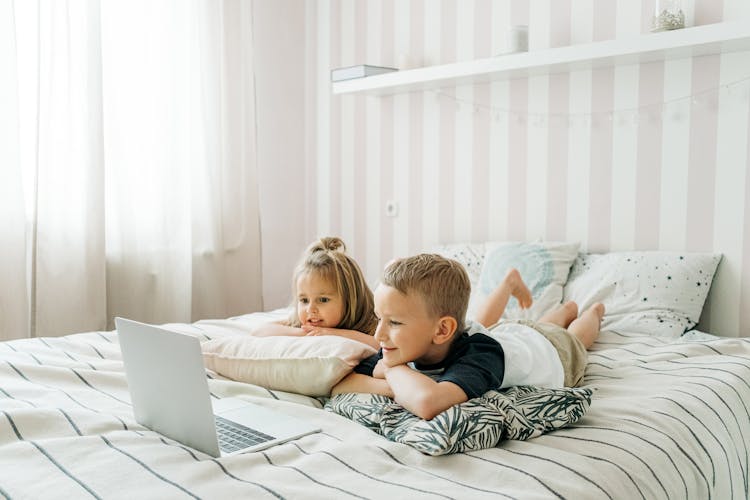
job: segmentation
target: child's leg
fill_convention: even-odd
[[[605,306],[601,303],[596,303],[582,313],[580,317],[571,322],[567,329],[572,334],[576,336],[583,344],[587,349],[591,346],[599,335],[602,318],[605,312]]]
[[[556,308],[544,314],[539,320],[539,322],[555,324],[564,328],[567,328],[578,316],[578,306],[574,301],[570,301],[556,307]]]
[[[521,308],[527,308],[531,306],[532,300],[532,296],[530,291],[523,281],[519,272],[515,269],[510,269],[500,284],[485,300],[480,306],[475,319],[485,327],[489,327],[499,321],[511,296],[515,297],[518,301]]]

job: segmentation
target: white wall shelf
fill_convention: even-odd
[[[750,50],[750,21],[720,23],[605,41],[505,55],[489,58],[420,68],[332,83],[333,94],[360,93],[384,95],[503,80],[587,69],[602,68],[624,65]]]

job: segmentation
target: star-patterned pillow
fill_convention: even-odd
[[[602,254],[580,254],[575,262],[563,291],[564,300],[575,300],[581,311],[598,301],[604,303],[606,310],[601,329],[675,338],[694,327],[698,322],[715,273],[721,258],[720,254],[653,251],[637,252],[613,252]]]

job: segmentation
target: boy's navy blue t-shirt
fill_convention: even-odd
[[[425,365],[415,364],[415,368],[426,375],[439,382],[448,381],[458,385],[466,394],[469,399],[480,396],[489,390],[500,388],[504,374],[504,353],[500,344],[489,336],[479,333],[471,335],[465,332],[454,340],[446,358],[439,363],[432,365]],[[362,361],[354,370],[358,373],[371,376],[377,363],[382,357],[382,348],[378,353]]]

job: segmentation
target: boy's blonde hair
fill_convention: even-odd
[[[295,269],[293,276],[292,287],[293,297],[297,295],[296,286],[301,275],[315,273],[319,276],[333,285],[341,296],[344,304],[344,310],[341,322],[335,327],[343,329],[355,330],[369,335],[373,335],[378,323],[374,311],[374,304],[373,293],[367,284],[362,272],[356,261],[346,254],[346,248],[344,243],[339,237],[324,237],[310,245]],[[290,326],[298,327],[301,325],[297,311],[295,298],[292,303],[292,311],[289,321]]]
[[[405,294],[415,293],[423,299],[428,308],[428,312],[436,317],[450,316],[457,320],[457,332],[463,331],[471,288],[470,282],[466,271],[459,262],[434,254],[420,254],[415,256],[399,259],[388,264],[385,268],[381,282],[385,285],[392,287]]]

